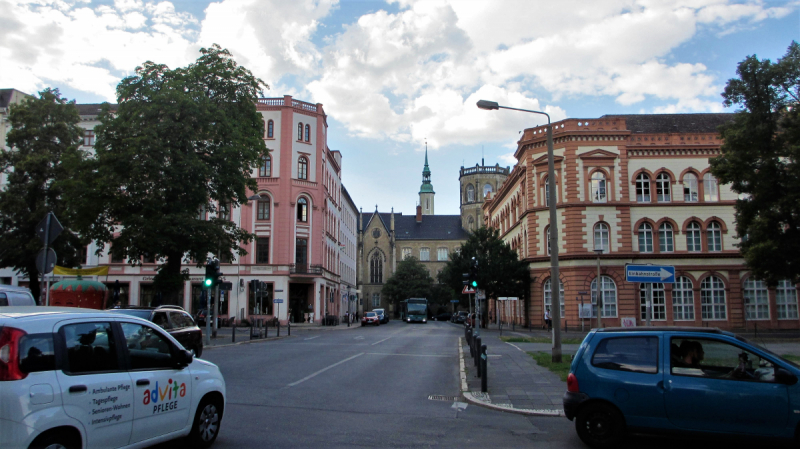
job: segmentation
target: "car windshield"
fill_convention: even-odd
[[[374,312],[367,312],[366,315],[368,317],[375,317],[378,315]]]
[[[147,309],[109,309],[109,311],[124,314],[141,318],[148,320],[150,320],[151,310]]]

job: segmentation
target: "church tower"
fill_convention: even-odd
[[[434,199],[435,193],[432,186],[430,178],[431,174],[428,163],[427,150],[427,145],[426,143],[425,162],[422,174],[422,183],[419,194],[420,200],[419,204],[421,207],[422,215],[434,215]]]

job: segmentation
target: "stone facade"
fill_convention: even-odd
[[[486,166],[482,164],[467,168],[461,167],[459,179],[460,183],[460,207],[463,220],[462,227],[470,232],[484,226],[484,216],[482,210],[482,206],[487,196],[498,191],[508,177],[510,171],[509,167],[491,166]]]

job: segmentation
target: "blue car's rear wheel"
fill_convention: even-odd
[[[582,441],[593,448],[602,449],[614,447],[618,445],[624,433],[624,419],[617,409],[609,405],[599,403],[587,405],[581,409],[576,417],[575,423],[577,432]]]

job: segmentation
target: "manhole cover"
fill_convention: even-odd
[[[453,396],[433,395],[429,395],[428,398],[430,400],[440,401],[453,402],[457,400],[458,398]]]

